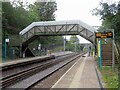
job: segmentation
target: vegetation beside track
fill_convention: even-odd
[[[102,82],[105,84],[104,88],[108,88],[108,90],[115,90],[113,89],[117,90],[119,86],[119,82],[118,71],[119,70],[118,67],[120,66],[116,65],[114,70],[113,71],[112,66],[103,66],[101,71],[98,65],[98,68],[101,73],[102,77]],[[98,57],[94,57],[95,61],[97,61]]]
[[[109,88],[111,90],[111,89],[115,89],[116,88],[117,89],[119,84],[118,75],[118,67],[116,66],[114,71],[111,66],[105,66],[101,69],[103,70],[100,70],[100,71],[102,75],[102,79],[105,84],[106,84],[105,88]]]

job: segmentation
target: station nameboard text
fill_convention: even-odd
[[[113,33],[109,31],[110,32],[96,32],[95,34],[96,38],[113,38]]]

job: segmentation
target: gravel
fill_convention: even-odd
[[[60,78],[73,64],[77,61],[75,58],[75,60],[66,65],[57,71],[46,78],[41,81],[40,81],[34,85],[30,88],[28,89],[30,90],[31,89],[32,90],[34,88],[51,88]]]

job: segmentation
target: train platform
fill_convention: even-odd
[[[88,54],[85,54],[83,57],[79,58],[77,62],[72,65],[72,67],[65,73],[64,74],[52,87],[53,89],[56,88],[102,88],[101,86],[101,82],[99,77],[100,77],[96,69],[95,61],[94,60],[93,56],[88,56]]]
[[[33,57],[21,58],[13,60],[8,61],[6,62],[0,63],[0,67],[6,66],[9,65],[18,64],[19,63],[31,61],[39,59],[43,59],[51,56],[51,55],[55,55],[53,56],[57,57],[65,55],[73,53],[70,51],[60,51],[62,52],[57,52],[46,55]]]

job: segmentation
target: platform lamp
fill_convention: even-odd
[[[66,49],[66,37],[65,35],[63,44],[64,52]]]
[[[4,45],[4,62],[6,62],[6,53],[7,43],[9,43],[9,38],[5,38]]]
[[[38,45],[39,54],[40,56],[41,44]]]

